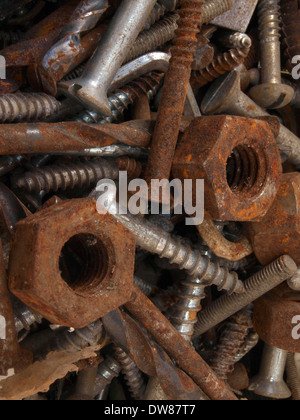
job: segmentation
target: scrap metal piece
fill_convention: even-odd
[[[211,23],[220,27],[244,33],[246,32],[255,10],[258,2],[258,0],[235,0],[234,4],[231,10],[218,17],[214,19]]]

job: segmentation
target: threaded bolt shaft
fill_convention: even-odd
[[[202,283],[198,278],[189,277],[184,281],[182,281],[181,286],[179,297],[179,301],[171,308],[168,318],[174,326],[186,340],[190,343],[194,332],[194,325],[197,321],[197,314],[201,309],[201,302],[205,297],[205,287]]]
[[[14,94],[0,95],[0,122],[3,123],[10,122],[29,121],[34,121],[46,118],[56,113],[61,108],[61,103],[51,96],[44,93],[16,93]]]
[[[289,353],[288,355],[286,368],[287,376],[287,383],[292,393],[292,400],[300,401],[300,379],[298,374],[297,367],[295,361],[295,356],[293,353]]]
[[[250,328],[253,326],[252,321],[252,311],[248,311],[244,310],[232,317],[228,322],[220,338],[217,348],[211,361],[211,366],[220,378],[226,382],[228,375],[234,371],[235,360],[240,351],[243,347]]]
[[[228,52],[221,54],[217,55],[214,59],[212,63],[208,65],[205,69],[194,71],[192,75],[193,79],[193,87],[200,88],[213,81],[217,79],[221,76],[231,71],[239,65],[242,64],[249,53],[250,50],[247,48],[238,48],[236,49],[232,49]]]
[[[224,32],[218,39],[219,43],[226,48],[243,48],[250,49],[252,45],[252,40],[250,36],[244,33],[238,32],[233,32],[235,33],[229,32],[224,34]]]
[[[262,79],[262,83],[281,83],[281,64],[280,41],[281,21],[280,4],[280,0],[260,0],[258,4],[259,30],[261,43]]]
[[[153,291],[154,290],[154,286],[151,284],[140,278],[136,276],[134,276],[134,284],[140,288],[143,293],[147,296],[149,296]]]
[[[149,16],[144,26],[144,30],[148,30],[158,21],[165,15],[167,11],[166,7],[162,4],[158,3],[156,3]]]
[[[195,327],[195,331],[194,338],[196,338],[222,322],[248,305],[263,295],[279,285],[292,276],[297,271],[297,266],[291,257],[284,255],[254,275],[244,282],[245,293],[240,295],[223,296],[214,302],[198,315],[198,321]]]
[[[162,258],[168,259],[170,263],[178,265],[179,269],[186,270],[193,277],[198,278],[202,285],[206,287],[213,284],[218,286],[219,290],[226,290],[230,293],[244,293],[243,283],[238,278],[237,273],[231,273],[225,268],[220,267],[218,263],[211,262],[209,258],[201,255],[198,250],[194,250],[188,245],[182,242],[180,238],[171,235],[163,229],[144,219],[138,216],[134,217],[129,214],[124,215],[126,212],[121,215],[116,202],[109,202],[106,209],[136,236],[137,245],[149,252],[158,255]]]
[[[141,175],[142,169],[142,164],[136,160],[132,158],[126,157],[116,158],[115,162],[118,167],[120,171],[126,171],[128,175],[128,177],[133,179],[137,178]]]
[[[17,333],[18,333],[24,329],[28,331],[29,331],[31,326],[35,323],[41,323],[42,321],[42,317],[26,305],[20,301],[18,300],[14,305],[14,320]]]
[[[15,179],[14,184],[16,188],[24,189],[30,193],[34,192],[37,193],[43,191],[47,193],[60,190],[64,191],[68,189],[72,190],[76,187],[85,187],[87,188],[96,184],[101,179],[107,178],[112,179],[117,179],[119,174],[117,165],[101,158],[99,159],[87,162],[69,163],[48,166],[43,168],[37,168]]]
[[[60,351],[75,352],[81,350],[87,347],[97,345],[103,334],[103,323],[99,320],[81,329],[75,329],[74,332],[69,332],[69,330],[65,330],[57,334],[55,342],[50,344],[50,351],[62,352]]]
[[[100,393],[104,391],[107,386],[110,385],[113,380],[113,379],[118,377],[122,369],[120,364],[113,358],[109,356],[105,358],[105,360],[99,365],[98,370],[98,372],[95,383],[95,395],[99,395]]]
[[[121,347],[115,346],[115,356],[116,360],[120,363],[125,380],[128,386],[130,392],[133,398],[140,401],[143,397],[146,389],[146,386],[141,372],[136,365],[122,349]]]
[[[130,105],[132,105],[139,96],[147,94],[150,101],[156,95],[164,74],[154,72],[142,77],[132,82],[123,88],[118,90],[109,96],[109,104],[113,114],[109,117],[103,118],[103,115],[92,110],[85,110],[73,119],[78,122],[93,123],[103,124],[106,123],[112,123],[118,121],[123,115]]]

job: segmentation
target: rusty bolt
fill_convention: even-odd
[[[274,199],[280,184],[281,176],[281,164],[278,149],[273,135],[267,124],[259,121],[229,116],[215,116],[195,119],[185,133],[178,147],[173,164],[173,176],[182,179],[205,179],[205,208],[215,220],[245,221],[258,220],[266,214]]]
[[[10,257],[9,282],[11,291],[22,301],[51,322],[69,327],[82,328],[123,304],[129,299],[133,283],[133,277],[135,246],[134,236],[125,228],[109,215],[98,216],[94,200],[87,198],[68,201],[54,205],[31,216],[17,224]]]

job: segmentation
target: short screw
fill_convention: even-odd
[[[189,276],[183,281],[181,283],[180,291],[178,296],[179,298],[178,302],[174,305],[172,307],[169,312],[168,317],[171,322],[174,326],[186,340],[191,342],[194,331],[194,325],[197,321],[197,314],[201,309],[201,301],[206,297],[205,292],[205,287],[202,283],[200,279],[191,277]]]
[[[261,54],[261,84],[255,86],[251,89],[249,94],[255,102],[264,108],[275,109],[284,107],[292,101],[294,94],[293,88],[282,83],[281,74],[281,50],[280,37],[281,23],[280,0],[259,0],[258,7]]]
[[[194,339],[198,337],[252,303],[254,301],[282,283],[293,275],[297,271],[297,266],[291,257],[284,255],[254,275],[244,282],[245,292],[244,294],[236,295],[225,295],[218,299],[208,306],[205,310],[198,314],[198,321],[195,327]]]
[[[240,74],[236,71],[232,71],[231,73],[218,79],[208,90],[202,102],[202,112],[207,115],[212,114],[222,114],[222,113],[247,117],[254,119],[260,117],[269,117],[270,115],[264,109],[259,106],[245,94],[241,91],[240,82]],[[300,166],[300,139],[284,126],[281,123],[279,134],[276,139],[277,143],[282,154],[287,157],[290,162],[296,166]]]

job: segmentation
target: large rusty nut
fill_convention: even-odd
[[[300,339],[297,339],[298,335],[296,335],[292,332],[299,332],[299,328],[295,328],[299,322],[295,323],[295,319],[299,320],[300,310],[300,301],[285,298],[279,295],[274,291],[257,300],[254,307],[254,328],[262,340],[266,343],[270,345],[292,353],[300,353]]]
[[[82,328],[98,319],[127,302],[131,296],[133,283],[135,251],[135,236],[109,214],[99,215],[96,209],[96,201],[90,198],[72,200],[54,205],[20,222],[16,226],[10,257],[9,274],[9,287],[13,294],[52,323],[75,328]]]
[[[187,179],[195,180],[200,179],[205,179],[205,208],[215,220],[246,221],[260,220],[267,212],[276,196],[282,176],[282,169],[279,151],[273,134],[267,122],[240,117],[228,116],[211,116],[196,118],[186,131],[177,149],[173,166],[173,176],[182,180]],[[196,193],[194,188],[193,194],[195,203]]]
[[[283,175],[282,182],[275,201],[266,215],[259,223],[252,223],[248,225],[249,237],[256,255],[261,264],[266,265],[270,263],[282,255],[286,254],[291,256],[299,266],[300,262],[300,173],[288,173]]]

